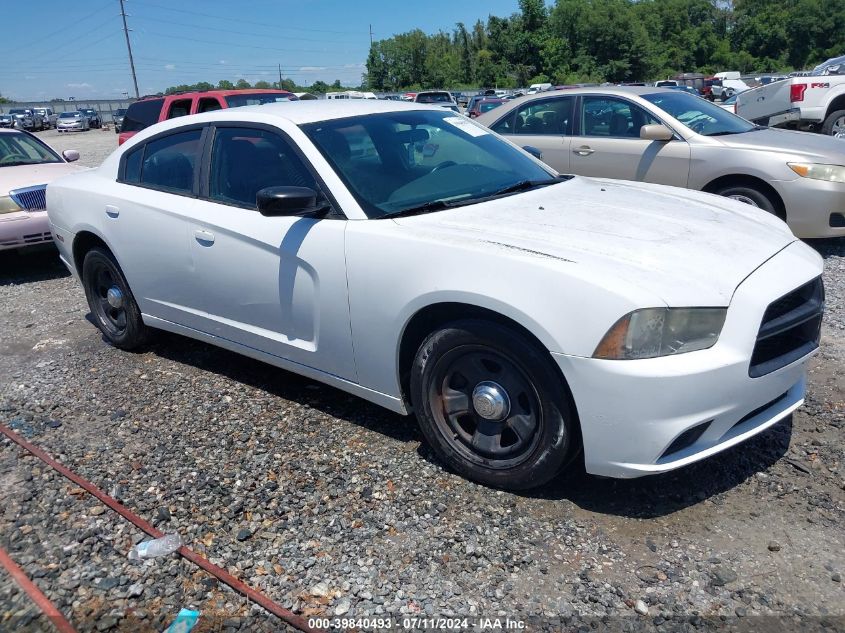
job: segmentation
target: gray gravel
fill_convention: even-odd
[[[178,530],[185,543],[287,607],[303,615],[508,617],[530,621],[531,630],[612,626],[664,630],[718,629],[752,622],[752,630],[845,630],[845,520],[845,379],[845,240],[812,243],[826,258],[827,305],[822,352],[812,363],[807,403],[790,421],[723,455],[675,473],[627,482],[588,477],[577,464],[546,488],[521,496],[477,486],[445,470],[422,442],[415,423],[325,386],[206,345],[164,333],[143,353],[125,353],[106,345],[88,320],[83,292],[55,261],[53,252],[0,256],[0,418],[163,530]],[[161,630],[184,605],[202,609],[223,630],[275,630],[281,624],[176,556],[134,564],[125,555],[142,534],[5,439],[0,442],[0,542],[80,630]],[[39,624],[26,598],[0,573],[0,629]]]

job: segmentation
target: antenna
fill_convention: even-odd
[[[121,7],[121,13],[123,24],[123,28],[125,36],[131,70],[136,98],[140,98],[136,74],[132,52],[130,40],[128,33],[129,31],[127,26],[126,15],[124,5],[124,0],[119,0]]]

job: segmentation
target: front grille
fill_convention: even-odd
[[[38,186],[23,188],[8,192],[14,202],[24,209],[30,211],[42,210],[46,209],[46,185],[38,185]]]
[[[824,289],[821,276],[771,303],[765,313],[758,334],[749,369],[749,376],[755,378],[768,374],[795,361],[818,348],[824,305]]]

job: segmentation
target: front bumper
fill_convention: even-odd
[[[839,214],[845,220],[845,183],[839,183],[799,177],[792,181],[770,181],[784,201],[788,224],[795,235],[800,238],[845,237],[845,226],[831,226],[831,214]],[[843,143],[843,152],[845,152],[845,143]]]
[[[85,128],[84,124],[80,123],[76,123],[72,124],[57,124],[57,131],[83,131]]]
[[[822,268],[818,255],[797,241],[784,249],[747,278],[737,289],[731,302],[724,327],[717,344],[707,350],[646,360],[612,361],[558,354],[552,354],[567,380],[575,401],[581,423],[586,469],[589,473],[620,478],[629,478],[669,471],[703,459],[737,444],[759,433],[787,416],[802,404],[806,388],[806,367],[810,354],[773,372],[757,378],[749,377],[750,360],[764,312],[770,303],[820,275]],[[704,423],[710,423],[699,437],[679,450],[672,450],[676,440],[689,430]]]
[[[52,242],[52,236],[46,211],[21,211],[18,212],[0,215],[0,251]]]

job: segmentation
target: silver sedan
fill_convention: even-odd
[[[64,112],[60,114],[57,120],[57,132],[80,131],[90,130],[90,123],[88,117],[81,112],[77,111],[71,112]]]
[[[803,238],[845,236],[845,142],[820,135],[759,127],[701,98],[678,91],[649,87],[589,88],[541,93],[515,100],[479,117],[478,121],[521,146],[528,147],[559,172],[655,183],[695,189],[726,196],[764,209],[785,220],[796,235]]]

